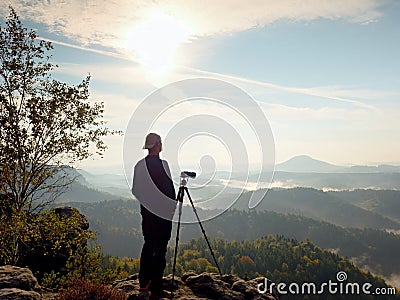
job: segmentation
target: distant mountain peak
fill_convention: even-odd
[[[342,167],[335,165],[319,160],[315,159],[308,155],[300,155],[292,158],[276,166],[276,171],[297,172],[314,172],[321,173],[332,172],[336,172],[342,169]]]
[[[298,155],[293,157],[286,161],[286,162],[293,161],[305,160],[305,161],[309,160],[307,161],[313,161],[325,163],[324,161],[316,159],[308,155],[304,154],[302,155]]]
[[[290,160],[297,159],[308,159],[315,160],[315,159],[308,155],[302,154],[304,155],[298,155],[291,158]]]
[[[331,164],[327,162],[320,160],[314,158],[308,155],[299,155],[291,158],[283,163],[277,164],[275,170],[285,172],[308,173],[400,173],[400,166],[389,165],[385,164],[381,165],[355,165],[350,167],[346,166],[342,166]]]

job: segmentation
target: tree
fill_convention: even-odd
[[[23,211],[32,212],[40,211],[59,196],[74,179],[70,171],[75,162],[85,159],[95,154],[101,155],[106,148],[102,138],[115,132],[108,129],[103,119],[104,105],[100,102],[90,103],[89,98],[89,75],[75,87],[51,78],[51,71],[58,66],[48,62],[52,55],[48,54],[53,47],[50,42],[39,39],[36,32],[24,27],[14,9],[10,6],[10,13],[4,24],[0,26],[0,185],[1,212],[15,213]]]

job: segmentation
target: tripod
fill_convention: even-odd
[[[219,266],[205,231],[191,197],[188,190],[187,186],[187,178],[189,177],[193,178],[196,176],[195,173],[189,172],[182,172],[181,175],[180,185],[177,197],[178,205],[178,221],[176,239],[174,255],[173,267],[172,280],[172,287],[174,287],[174,280],[176,264],[177,252],[178,251],[179,235],[181,222],[182,208],[185,191],[188,197],[194,213],[196,217],[208,246],[214,261],[220,275],[223,276]],[[173,293],[171,293],[171,300],[173,297]]]

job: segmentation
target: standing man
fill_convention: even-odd
[[[166,264],[166,258],[165,258],[168,242],[171,236],[172,224],[172,220],[176,206],[175,191],[167,161],[160,159],[159,154],[162,150],[162,142],[160,136],[154,133],[149,133],[146,137],[145,144],[143,148],[148,150],[148,155],[143,159],[137,162],[134,169],[134,175],[132,189],[133,195],[140,201],[140,205],[142,218],[142,231],[144,238],[144,244],[141,252],[139,278],[140,287],[139,296],[143,298],[159,299],[162,291],[162,280],[163,274]]]

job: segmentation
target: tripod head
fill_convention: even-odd
[[[192,179],[196,178],[196,174],[195,172],[183,171],[182,171],[180,175],[180,186],[186,186],[187,184],[188,178],[192,178]]]

